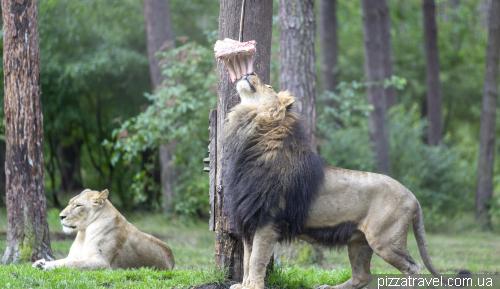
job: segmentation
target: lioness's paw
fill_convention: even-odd
[[[32,268],[46,269],[45,268],[46,263],[45,259],[41,259],[33,263]]]
[[[245,287],[241,284],[235,284],[231,286],[230,289],[242,289]]]

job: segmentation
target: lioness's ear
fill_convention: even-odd
[[[282,91],[278,93],[278,97],[283,105],[283,106],[288,107],[295,101],[294,97],[292,96],[291,95],[290,91],[286,90],[287,91]]]
[[[91,201],[93,205],[100,205],[104,203],[104,202],[108,197],[109,193],[107,189],[104,190],[91,198]]]

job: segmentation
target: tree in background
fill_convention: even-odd
[[[423,10],[424,34],[425,45],[426,65],[427,100],[427,113],[429,125],[427,142],[431,146],[437,146],[441,141],[443,133],[442,120],[442,108],[441,89],[438,42],[438,34],[435,13],[435,0],[422,0]]]
[[[303,116],[306,122],[306,132],[310,137],[312,144],[315,145],[316,135],[316,87],[315,42],[315,35],[316,29],[314,4],[314,0],[280,0],[279,5],[279,41],[280,91],[289,90],[298,100],[295,105],[296,111]]]
[[[337,25],[337,7],[337,0],[320,0],[320,23],[319,27],[320,33],[321,55],[321,80],[322,90],[335,92],[338,81],[338,48]],[[335,102],[330,105],[336,106]]]
[[[488,213],[489,206],[486,202],[491,199],[493,192],[493,176],[495,141],[495,133],[496,115],[498,94],[499,78],[500,40],[500,0],[492,0],[489,15],[489,21],[488,28],[489,32],[486,56],[486,62],[482,109],[481,119],[479,155],[478,162],[476,197],[476,218],[491,226],[491,219]]]
[[[54,256],[51,250],[46,212],[43,147],[43,120],[41,103],[40,56],[38,24],[38,4],[37,0],[20,2],[3,0],[2,5],[3,30],[4,44],[3,64],[5,71],[4,77],[5,95],[4,101],[6,121],[6,189],[8,225],[6,248],[2,260],[3,264],[21,261],[34,261],[40,259],[53,260]]]
[[[161,74],[160,57],[154,55],[160,51],[166,51],[171,48],[175,47],[174,35],[170,13],[170,0],[143,0],[143,4],[144,18],[146,26],[148,53],[150,72],[153,92],[155,92],[166,76]],[[172,188],[173,169],[172,158],[173,142],[169,144],[161,144],[159,148],[159,160],[161,168],[161,188],[163,195],[163,212],[170,212],[173,193]]]
[[[384,54],[382,51],[382,27],[379,4],[380,6],[380,1],[362,0],[363,22],[364,49],[365,59],[365,74],[368,80],[372,84],[367,87],[367,95],[368,103],[374,106],[374,110],[370,113],[369,120],[370,139],[374,147],[376,153],[378,172],[389,175],[391,175],[391,167],[389,149],[388,133],[386,119],[386,98],[384,88],[381,83],[384,78],[384,63],[383,65]]]
[[[394,74],[394,58],[392,49],[391,32],[391,26],[389,8],[386,0],[377,0],[379,7],[380,19],[380,23],[381,51],[383,54],[383,66],[384,78],[391,78]],[[397,88],[393,86],[388,86],[390,87],[385,88],[386,102],[386,106],[387,110],[398,103]]]

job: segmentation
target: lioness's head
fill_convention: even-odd
[[[74,230],[85,230],[89,224],[93,222],[101,210],[108,197],[109,193],[107,189],[101,192],[86,189],[81,193],[71,199],[68,206],[60,213],[61,223],[63,227],[63,231],[66,233],[70,233]]]

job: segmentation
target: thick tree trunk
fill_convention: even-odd
[[[476,213],[477,219],[484,221],[487,225],[491,225],[491,219],[487,213],[489,206],[484,202],[492,197],[493,188],[492,184],[493,176],[495,141],[495,127],[497,104],[499,80],[500,36],[500,0],[492,0],[489,17],[489,33],[486,60],[485,81],[484,85],[482,111],[481,117],[480,142],[477,177],[476,200]]]
[[[315,146],[316,124],[316,77],[315,54],[315,19],[314,0],[280,0],[279,11],[279,44],[280,66],[280,91],[289,90],[298,99],[295,108],[298,113],[302,114],[306,122],[305,128],[312,142]]]
[[[215,226],[216,266],[229,268],[229,274],[233,280],[243,280],[243,249],[242,242],[231,233],[231,228],[222,212],[224,194],[231,194],[224,191],[224,153],[225,149],[222,142],[226,117],[230,109],[240,102],[235,88],[235,84],[228,81],[229,77],[222,61],[217,67],[218,75],[217,138],[217,166],[215,206]],[[245,1],[241,42],[242,41],[255,40],[257,44],[254,56],[254,69],[264,83],[270,83],[270,66],[273,1],[265,0]],[[239,37],[242,0],[221,0],[220,4],[219,27],[219,39],[229,38],[237,41]]]
[[[386,0],[378,0],[381,27],[381,46],[382,50],[384,78],[391,78],[394,74],[394,60],[392,48],[391,33],[391,24],[390,19],[389,8]],[[398,103],[397,93],[397,89],[392,86],[385,89],[386,101],[386,106],[387,110]]]
[[[6,158],[5,160],[6,154],[5,156],[6,145],[4,141],[0,141],[0,206],[5,205],[6,203],[6,196],[5,189],[6,185],[5,178],[5,164]]]
[[[160,59],[154,54],[159,51],[166,51],[175,46],[174,34],[171,20],[169,0],[143,0],[143,8],[146,27],[148,53],[151,78],[153,91],[156,91],[161,84],[165,77],[161,72],[159,64]],[[175,148],[170,144],[162,144],[159,149],[159,157],[161,173],[161,187],[163,195],[163,212],[170,211],[173,192],[172,189],[173,174],[172,169],[172,150]]]
[[[383,56],[381,40],[381,24],[378,1],[367,0],[363,0],[362,3],[365,65],[365,74],[369,82],[378,82],[384,79],[383,60]],[[385,92],[383,86],[378,84],[372,84],[367,89],[367,95],[368,103],[374,106],[374,110],[370,114],[369,118],[370,138],[377,156],[378,172],[389,175],[391,174],[391,168],[389,150],[388,133],[386,119],[386,103]]]
[[[321,57],[322,91],[330,91],[334,92],[338,83],[338,52],[337,23],[336,10],[337,0],[320,0],[320,27]],[[331,104],[334,106],[337,104]]]
[[[2,0],[3,33],[4,37],[4,88],[5,96],[4,100],[6,123],[6,188],[8,223],[6,249],[2,260],[3,264],[21,261],[33,261],[43,258],[50,260],[54,259],[50,244],[49,233],[46,215],[46,204],[44,182],[43,138],[43,121],[41,101],[39,33],[38,28],[38,8],[36,0],[18,1]]]
[[[422,0],[423,6],[423,15],[425,42],[426,66],[427,100],[427,111],[429,124],[428,135],[428,145],[433,146],[439,145],[443,134],[442,123],[442,109],[441,86],[439,74],[440,72],[439,63],[438,36],[437,26],[435,16],[435,4],[434,0]]]

